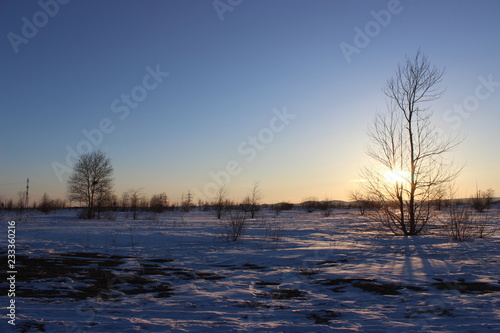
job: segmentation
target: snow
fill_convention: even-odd
[[[411,237],[393,236],[376,228],[372,221],[353,210],[336,209],[330,217],[296,210],[282,212],[278,215],[272,210],[262,210],[257,218],[249,221],[248,229],[240,241],[228,242],[221,238],[217,220],[211,211],[167,212],[157,215],[144,213],[135,221],[125,213],[115,211],[113,220],[78,220],[76,211],[59,211],[47,215],[31,212],[16,224],[17,267],[16,296],[17,330],[28,332],[223,332],[500,332],[500,326],[499,235],[467,242],[454,242],[434,228],[423,235]],[[1,332],[14,331],[4,315],[0,325]],[[5,291],[0,298],[5,314],[9,299]],[[6,257],[6,237],[1,242],[0,252]],[[7,282],[1,282],[2,291],[9,289]],[[16,218],[4,215],[3,220]]]

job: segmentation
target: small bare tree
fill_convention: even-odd
[[[81,201],[85,202],[87,210],[85,215],[88,220],[94,218],[96,200],[101,196],[109,194],[112,190],[114,181],[112,177],[113,173],[113,168],[110,159],[100,150],[95,152],[87,153],[80,156],[74,167],[73,172],[68,181],[68,191],[70,200]]]
[[[227,188],[227,184],[222,184],[217,190],[215,196],[214,205],[216,213],[216,217],[220,220],[226,204],[227,202],[226,197],[227,199],[228,192]]]
[[[141,203],[144,199],[144,196],[142,192],[142,188],[138,188],[140,189],[131,189],[128,191],[128,195],[130,206],[130,211],[131,209],[133,215],[133,219],[136,220],[138,216],[139,212],[139,208],[141,207]]]
[[[130,192],[126,191],[122,193],[121,202],[121,207],[123,211],[127,211],[129,210],[130,200],[129,193]]]
[[[260,210],[260,202],[262,199],[262,193],[260,189],[260,185],[258,181],[256,181],[253,185],[249,193],[243,200],[242,206],[243,210],[250,213],[252,219],[255,218],[256,213]]]
[[[374,200],[367,195],[359,191],[354,191],[349,194],[350,200],[352,200],[357,208],[359,209],[360,213],[360,215],[365,215],[366,211],[370,209],[376,208],[376,204],[375,200]]]
[[[19,191],[18,193],[17,208],[17,209],[21,211],[27,208],[26,203],[26,192],[22,191]]]
[[[27,200],[26,199],[26,192],[22,191],[19,191],[18,194],[18,198],[16,206],[19,216],[21,216],[21,213],[27,208],[29,208],[26,205]]]
[[[366,181],[361,184],[365,194],[381,205],[377,212],[380,222],[395,234],[416,235],[422,231],[431,216],[431,204],[441,191],[442,187],[451,182],[458,176],[460,169],[454,169],[451,162],[445,160],[444,155],[454,149],[462,140],[458,137],[441,137],[431,122],[432,113],[425,105],[439,98],[443,92],[438,86],[445,72],[432,66],[426,57],[419,50],[413,58],[406,58],[404,63],[399,65],[394,76],[387,81],[385,93],[390,100],[388,113],[377,115],[369,132],[372,145],[367,148],[367,154],[378,164],[365,168],[362,172],[362,176]]]
[[[13,210],[15,205],[14,206],[14,201],[11,197],[9,200],[8,199],[5,205],[5,209],[9,211],[12,211]]]
[[[42,199],[38,208],[39,210],[47,215],[54,209],[54,204],[47,193],[44,193],[42,197]]]

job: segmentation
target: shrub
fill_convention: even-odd
[[[220,220],[219,225],[219,233],[222,239],[229,241],[237,241],[243,234],[246,228],[248,216],[247,212],[243,211],[229,211],[225,219]]]
[[[470,197],[470,203],[473,209],[477,211],[478,212],[482,212],[485,210],[490,208],[492,204],[494,191],[491,189],[489,189],[485,191],[477,190],[475,194],[471,199]]]
[[[268,240],[276,243],[281,241],[284,235],[284,222],[277,220],[273,220],[264,224],[265,230],[264,238]]]
[[[489,216],[478,216],[470,207],[463,205],[460,206],[456,205],[450,205],[445,214],[440,220],[443,227],[446,232],[453,240],[462,241],[466,241],[475,238],[482,238],[493,234],[497,231],[495,227],[491,222]]]
[[[311,213],[315,211],[318,207],[318,199],[315,197],[309,197],[300,205],[309,213]]]
[[[320,202],[317,202],[317,208],[322,211],[322,215],[325,217],[329,217],[332,213],[333,209],[333,203],[328,199],[325,200]]]

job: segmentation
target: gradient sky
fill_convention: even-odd
[[[73,1],[55,6],[55,0],[28,1],[6,0],[0,2],[0,92],[0,194],[8,200],[24,189],[29,176],[31,199],[38,200],[45,191],[55,198],[65,197],[67,172],[57,175],[52,166],[66,165],[67,149],[83,151],[87,146],[105,151],[115,168],[115,190],[118,195],[130,188],[143,188],[148,195],[164,192],[175,202],[189,190],[194,193],[196,202],[218,180],[228,180],[231,198],[240,199],[255,181],[260,181],[264,202],[299,201],[311,196],[347,199],[348,192],[355,187],[360,168],[370,162],[363,151],[369,142],[365,131],[376,113],[385,110],[386,100],[381,88],[407,54],[413,56],[419,47],[436,66],[447,70],[441,85],[446,91],[445,95],[431,105],[436,125],[446,133],[464,133],[468,139],[449,156],[465,167],[457,183],[462,195],[471,194],[476,188],[500,190],[498,146],[500,142],[500,1],[494,1],[294,1],[275,0],[211,1]],[[358,49],[347,57],[341,49],[348,44]],[[82,131],[92,132],[95,144],[90,143]],[[369,33],[363,40],[358,31]]]

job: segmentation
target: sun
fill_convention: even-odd
[[[402,170],[394,169],[396,170],[387,170],[385,174],[385,178],[387,182],[392,183],[400,183],[407,182],[408,180],[409,172]]]

